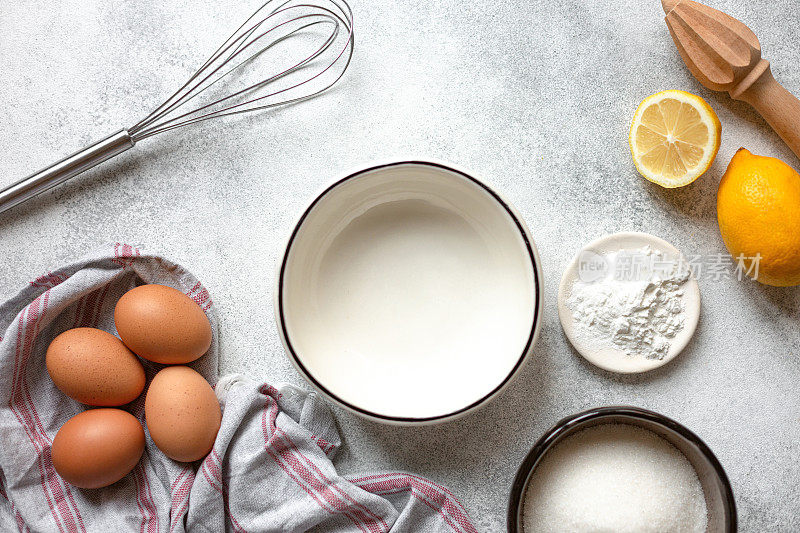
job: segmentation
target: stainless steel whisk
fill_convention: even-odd
[[[353,20],[352,10],[345,0],[268,0],[241,25],[177,91],[145,118],[130,128],[121,130],[0,191],[0,213],[33,197],[133,147],[136,142],[170,130],[211,119],[301,102],[324,92],[340,80],[351,61],[354,45]],[[242,88],[203,103],[203,99],[246,74],[246,67],[265,58],[283,65],[265,77],[259,75],[254,83],[245,82]],[[281,52],[291,40],[312,40],[318,27],[328,28],[308,51],[288,60],[284,58],[287,53],[297,55],[297,47]],[[190,102],[196,106],[187,110]]]

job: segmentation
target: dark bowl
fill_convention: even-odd
[[[527,455],[518,470],[511,488],[507,517],[508,533],[523,533],[522,504],[529,479],[541,459],[549,449],[570,435],[596,425],[610,423],[622,423],[637,426],[652,431],[665,439],[685,455],[696,471],[704,492],[709,516],[707,532],[712,533],[734,533],[737,529],[737,516],[733,492],[725,471],[713,453],[699,437],[682,425],[663,415],[643,409],[629,406],[612,406],[593,409],[564,418],[542,436]]]

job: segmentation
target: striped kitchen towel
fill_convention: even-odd
[[[0,306],[0,531],[73,532],[289,532],[313,530],[323,532],[475,532],[463,507],[447,489],[421,477],[403,473],[369,474],[347,478],[338,474],[331,459],[341,442],[329,409],[319,396],[287,385],[274,387],[236,375],[217,379],[218,323],[210,295],[198,280],[184,268],[159,256],[144,254],[132,246],[113,244],[73,264],[36,278],[15,297]],[[140,283],[159,283],[180,289],[202,307],[211,321],[214,337],[209,353],[191,365],[212,383],[223,408],[222,425],[211,453],[203,461],[192,464],[173,462],[157,449],[148,435],[145,453],[132,473],[109,487],[86,491],[65,483],[54,470],[50,455],[51,441],[62,424],[86,408],[58,391],[49,378],[44,362],[47,345],[57,334],[76,326],[98,327],[114,334],[113,308],[120,295]],[[144,395],[125,407],[144,423]],[[161,366],[143,360],[149,380]]]

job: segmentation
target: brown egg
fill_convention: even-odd
[[[145,403],[145,419],[151,436],[154,442],[163,453],[176,461],[189,462],[203,458],[210,452],[221,424],[221,410],[214,391],[202,375],[185,366],[171,366],[163,369],[153,378],[147,393]]]
[[[145,434],[139,421],[131,414],[123,410],[111,408],[99,408],[85,411],[73,417],[62,426],[53,440],[51,449],[52,461],[57,473],[67,482],[81,488],[97,488],[109,485],[119,480],[132,470],[141,458],[145,445]]]
[[[93,328],[74,328],[61,333],[50,344],[46,353],[46,367],[56,387],[69,397],[85,404],[97,406],[119,406],[130,402],[140,395],[145,385],[145,372],[138,358],[116,337],[104,331]]]
[[[195,360],[200,357],[209,349],[212,339],[210,322],[201,308],[187,296],[178,290],[161,285],[152,284],[137,287],[129,291],[121,297],[115,308],[114,317],[116,327],[120,337],[127,347],[141,357],[161,364],[184,364]]]

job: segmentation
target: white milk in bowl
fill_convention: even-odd
[[[285,344],[299,369],[323,392],[352,409],[372,417],[410,421],[449,416],[482,401],[507,382],[531,347],[536,325],[540,283],[533,246],[519,220],[491,191],[467,176],[445,168],[420,163],[383,167],[356,175],[329,188],[306,213],[290,241],[279,281],[279,320]]]

